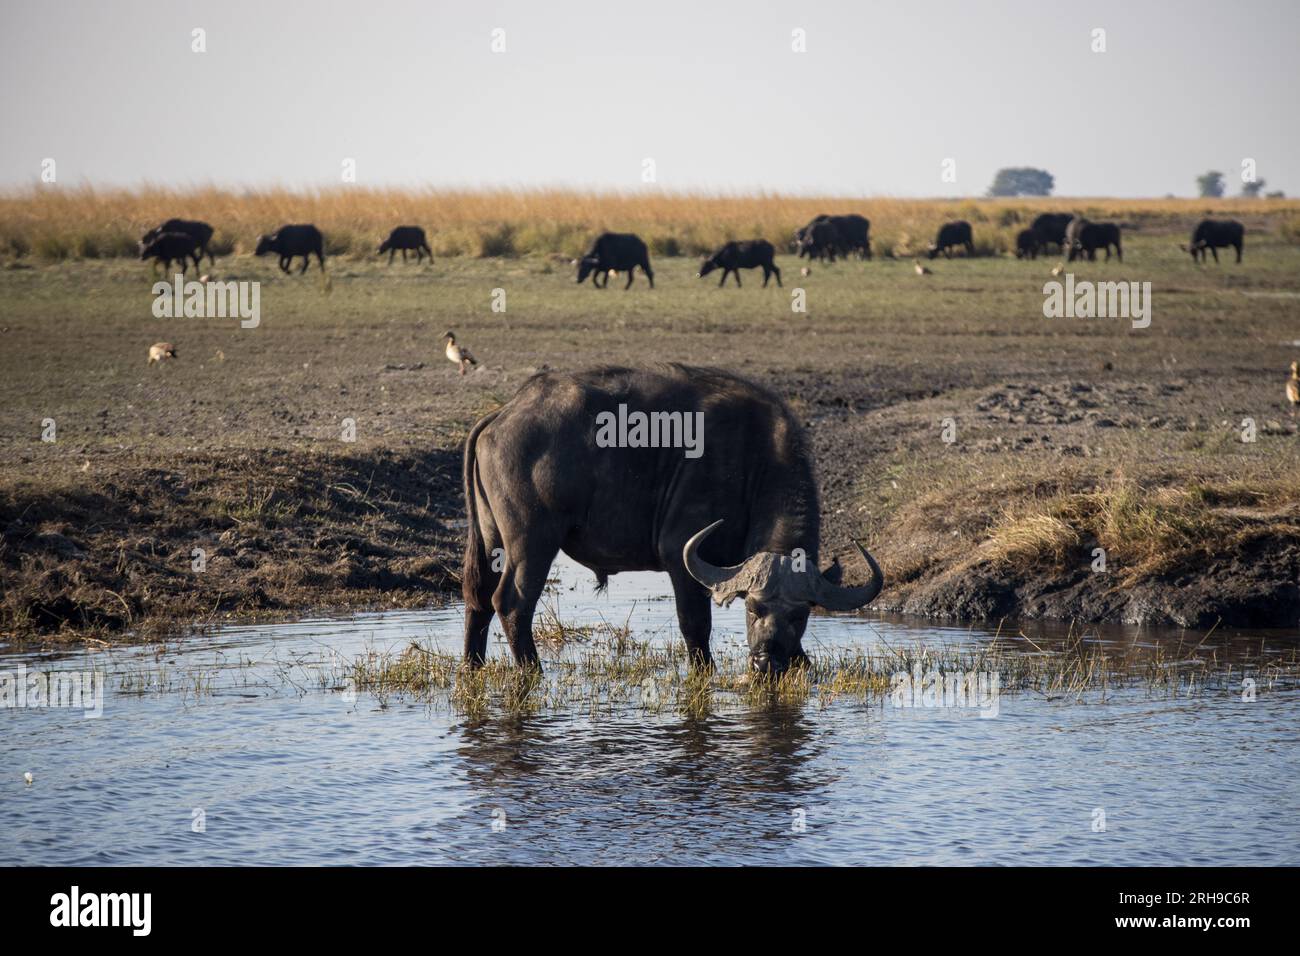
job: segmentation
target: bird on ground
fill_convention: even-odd
[[[152,365],[156,362],[160,363],[168,359],[174,359],[178,356],[176,348],[173,344],[166,342],[160,342],[152,345],[149,349],[148,365]]]
[[[921,264],[918,259],[913,259],[915,273],[922,276],[934,274],[931,269]]]
[[[1063,260],[1050,271],[1053,276],[1058,276],[1064,272],[1066,268],[1066,264]]]
[[[465,375],[469,366],[479,364],[468,349],[456,343],[455,336],[452,331],[445,332],[446,344],[445,353],[449,361],[458,364],[461,376]]]
[[[1291,375],[1286,384],[1286,394],[1288,399],[1291,404],[1291,410],[1293,417],[1296,415],[1297,407],[1300,407],[1300,361],[1293,361],[1290,366]]]

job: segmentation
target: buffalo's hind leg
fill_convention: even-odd
[[[559,539],[552,539],[538,528],[532,528],[524,538],[523,555],[507,555],[499,584],[493,596],[493,604],[500,617],[517,665],[524,667],[540,669],[540,662],[532,632],[534,614],[554,560],[559,551]]]
[[[481,666],[486,660],[490,624],[495,614],[493,597],[501,582],[501,573],[493,568],[496,561],[494,553],[500,546],[500,540],[492,535],[485,535],[481,542],[484,553],[480,556],[466,555],[466,567],[476,566],[478,571],[477,580],[471,580],[469,575],[464,576],[462,585],[465,604],[465,622],[464,659],[472,667]],[[472,542],[467,548],[474,547]]]

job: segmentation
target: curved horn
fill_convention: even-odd
[[[827,610],[834,611],[854,610],[865,606],[875,599],[883,588],[884,580],[883,573],[870,553],[855,540],[854,544],[862,555],[870,568],[873,576],[870,583],[854,587],[844,587],[831,584],[823,577],[819,576],[816,603]]]
[[[718,567],[708,563],[698,556],[697,550],[702,541],[722,524],[724,520],[720,519],[695,534],[685,544],[683,550],[683,559],[686,569],[696,581],[716,591],[728,584],[741,570],[741,566],[733,567]]]

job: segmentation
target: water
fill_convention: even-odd
[[[1003,695],[993,720],[965,711],[899,710],[887,702],[728,708],[701,719],[631,707],[593,717],[579,709],[473,720],[420,700],[338,692],[339,661],[370,650],[400,650],[414,638],[454,652],[460,645],[460,608],[229,629],[169,645],[48,657],[0,652],[0,670],[102,668],[112,674],[99,720],[62,708],[0,710],[0,862],[11,864],[319,864],[555,863],[782,864],[1300,864],[1300,692],[1282,689],[1247,702],[1228,692],[1173,698],[1135,688],[1083,703],[1029,693]],[[562,563],[553,600],[566,622],[631,621],[639,637],[677,641],[666,577],[648,574],[615,576],[607,596],[592,595],[590,574]],[[988,632],[893,621],[814,617],[806,643],[808,650],[916,644],[972,647],[995,639]],[[1297,637],[1214,632],[1197,654],[1292,654]],[[1146,654],[1160,643],[1196,646],[1204,634],[1114,631],[1093,638]],[[743,615],[738,605],[715,615],[715,650],[743,646]],[[1033,631],[1033,645],[1050,652],[1062,636]],[[496,633],[492,653],[506,652]]]

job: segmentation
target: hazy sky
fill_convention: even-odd
[[[353,158],[362,185],[518,186],[551,185],[892,195],[981,195],[1000,165],[1035,165],[1056,175],[1058,195],[1192,195],[1196,175],[1222,169],[1238,193],[1242,158],[1254,158],[1269,188],[1300,196],[1300,59],[1295,52],[1300,16],[1298,0],[1138,0],[1056,3],[1049,0],[873,0],[690,2],[530,2],[185,0],[0,0],[0,188],[36,182],[43,158],[55,158],[59,184],[185,184],[323,186],[340,183],[343,159]],[[655,160],[656,187],[641,184],[645,158]],[[195,27],[206,30],[206,53],[190,50]],[[940,180],[945,158],[955,159],[956,183]],[[1092,53],[1094,28],[1105,29],[1106,52]],[[792,52],[793,30],[806,31],[806,53]],[[505,53],[490,49],[497,28],[504,30]]]

